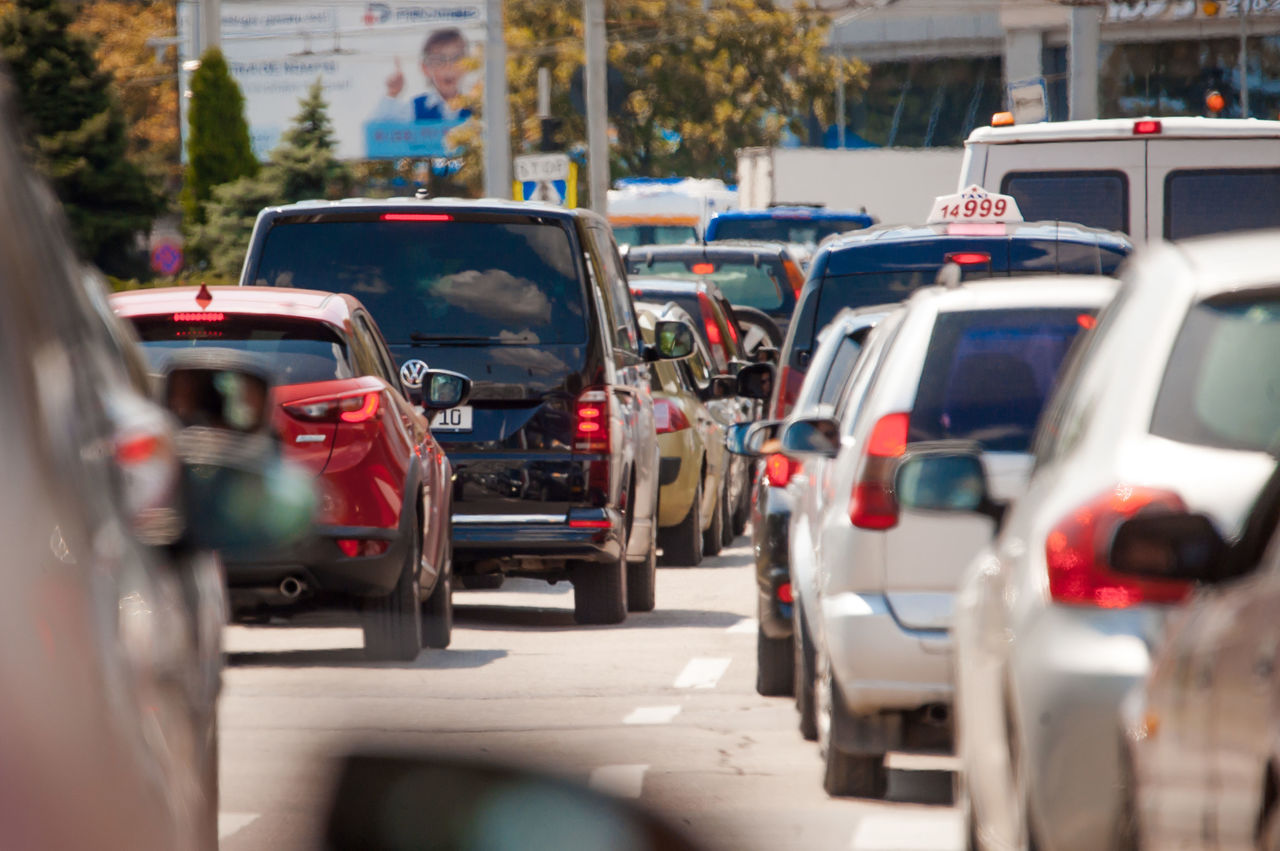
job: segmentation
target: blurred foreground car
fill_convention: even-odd
[[[953,597],[965,566],[990,537],[989,519],[941,514],[917,494],[928,486],[896,471],[901,462],[935,441],[965,441],[1001,496],[1016,496],[1026,481],[1032,433],[1068,349],[1116,289],[1112,279],[1062,276],[974,282],[920,290],[876,330],[890,336],[863,393],[853,391],[839,418],[816,416],[788,421],[779,436],[783,454],[802,459],[829,457],[822,481],[809,489],[815,497],[792,512],[790,552],[793,574],[815,574],[819,616],[810,625],[816,653],[816,722],[825,767],[824,788],[832,795],[884,796],[887,786],[886,752],[904,747],[947,747],[951,739]]]
[[[277,448],[257,418],[248,394],[266,389],[260,378],[236,369],[175,367],[167,382],[208,390],[214,379],[239,412],[235,432],[210,428],[177,429],[178,420],[151,401],[146,370],[126,326],[111,313],[100,281],[80,271],[55,199],[23,164],[7,80],[0,82],[0,317],[0,382],[5,484],[0,494],[0,527],[5,543],[5,589],[0,601],[0,819],[4,847],[16,849],[217,849],[217,716],[225,597],[213,546],[275,543],[254,518],[272,516],[281,540],[291,521],[305,521],[311,494],[296,478],[265,482],[279,472]],[[224,517],[242,509],[251,513],[241,523],[227,524]],[[234,500],[223,484],[239,489]]]
[[[412,660],[423,647],[448,647],[452,627],[451,466],[430,431],[427,418],[405,398],[397,368],[377,327],[360,302],[348,295],[278,288],[184,287],[126,292],[111,296],[115,311],[132,322],[153,370],[162,373],[171,355],[192,350],[242,352],[274,377],[272,423],[291,459],[314,474],[321,499],[313,536],[288,550],[224,558],[234,618],[249,621],[314,611],[357,612],[364,631],[366,655],[375,660]],[[457,373],[429,370],[416,377],[428,409],[445,410],[465,402],[471,382]]]
[[[1149,671],[1149,647],[1158,642],[1169,605],[1185,599],[1190,584],[1116,573],[1108,563],[1107,544],[1120,521],[1142,511],[1188,510],[1207,513],[1224,533],[1233,536],[1271,469],[1280,416],[1275,390],[1280,349],[1280,314],[1274,258],[1276,232],[1147,248],[1128,265],[1124,285],[1066,371],[1036,437],[1034,473],[1025,494],[1007,511],[999,536],[966,572],[955,606],[961,804],[967,801],[977,842],[983,847],[1107,848],[1116,846],[1122,798],[1121,735],[1118,713],[1123,698]],[[991,501],[967,476],[957,475],[948,510]],[[950,452],[939,463],[959,471],[966,453]]]

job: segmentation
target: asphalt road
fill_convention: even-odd
[[[573,626],[571,586],[510,579],[500,591],[456,592],[456,624],[450,649],[424,651],[413,664],[365,664],[358,629],[231,627],[225,636],[228,661],[221,704],[221,847],[226,851],[315,849],[337,759],[356,746],[449,751],[535,764],[653,806],[711,849],[855,849],[940,851],[962,847],[957,813],[950,805],[950,758],[893,754],[888,801],[830,800],[821,789],[817,746],[800,738],[790,698],[762,698],[754,691],[755,637],[753,582],[747,538],[695,569],[659,568],[657,609],[614,628]]]

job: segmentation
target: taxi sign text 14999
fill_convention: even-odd
[[[960,193],[936,197],[928,221],[929,223],[942,222],[1019,222],[1023,220],[1015,198],[990,192],[974,184]]]

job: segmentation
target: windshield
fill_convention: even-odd
[[[334,331],[319,323],[264,317],[243,317],[229,316],[220,321],[185,322],[165,316],[135,317],[132,321],[141,341],[144,354],[153,372],[162,373],[173,353],[196,348],[208,348],[230,350],[246,353],[271,373],[274,383],[285,385],[349,378],[354,375],[344,343]]]
[[[689,244],[698,242],[698,232],[692,225],[656,225],[635,224],[631,225],[612,225],[616,241],[619,245],[680,244]]]
[[[761,259],[761,263],[695,259],[685,260],[656,260],[650,265],[640,263],[630,264],[629,273],[687,280],[700,278],[712,281],[718,286],[731,304],[748,306],[763,310],[775,309],[783,305],[782,287],[789,286],[781,261]]]
[[[419,339],[479,338],[498,343],[579,343],[586,339],[583,289],[569,235],[561,225],[467,221],[430,222],[365,220],[278,222],[266,235],[253,278],[258,285],[287,286],[351,293],[370,310],[388,342],[397,345]]]
[[[1220,448],[1274,452],[1280,445],[1280,340],[1280,298],[1273,297],[1199,304],[1189,312],[1169,360],[1152,419],[1151,433],[1177,441]]]
[[[815,245],[827,236],[866,228],[866,220],[860,217],[845,219],[825,216],[821,219],[793,218],[780,217],[764,219],[754,219],[730,217],[721,219],[715,223],[714,240],[738,239],[769,241]]]

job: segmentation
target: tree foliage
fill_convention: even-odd
[[[244,114],[244,97],[231,75],[221,51],[211,47],[201,58],[199,67],[192,75],[190,83],[192,95],[188,115],[187,164],[181,201],[186,224],[190,227],[203,221],[202,205],[212,197],[213,187],[256,173],[259,166],[252,149],[248,127]]]
[[[147,231],[161,206],[160,198],[140,168],[128,157],[125,118],[111,91],[111,75],[98,66],[91,40],[71,30],[71,14],[59,0],[17,0],[0,19],[0,56],[9,68],[28,133],[28,147],[37,169],[49,179],[66,210],[81,255],[112,275],[131,276],[145,270],[145,256],[139,249],[139,236]]]

